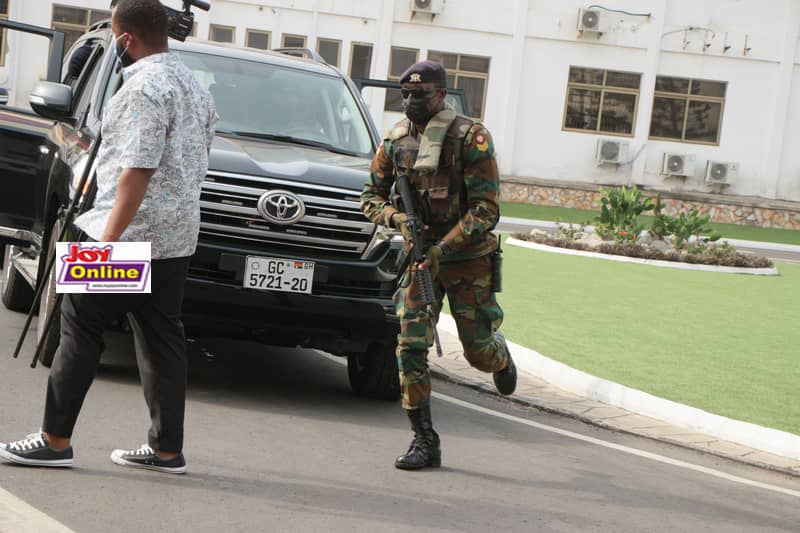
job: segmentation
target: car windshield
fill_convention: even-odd
[[[218,133],[258,137],[302,144],[361,157],[371,157],[373,148],[368,127],[353,96],[343,80],[336,77],[254,61],[236,59],[194,52],[179,51],[178,55],[199,81],[213,96],[220,119],[217,125]]]

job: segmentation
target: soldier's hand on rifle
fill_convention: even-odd
[[[425,254],[426,259],[420,267],[422,269],[430,269],[430,274],[432,279],[436,279],[440,269],[440,260],[443,254],[442,248],[438,245],[432,245]]]
[[[407,224],[408,219],[408,215],[401,212],[393,213],[390,219],[391,223],[390,225],[395,229],[400,230],[406,242],[411,242],[410,230]]]

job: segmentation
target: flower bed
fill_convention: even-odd
[[[575,233],[559,231],[554,236],[537,229],[529,233],[518,233],[512,236],[518,239],[556,247],[651,260],[660,260],[696,264],[750,268],[769,268],[773,266],[772,262],[764,257],[743,254],[727,243],[703,243],[699,242],[684,249],[676,249],[669,241],[654,239],[646,232],[636,242],[605,240],[598,235],[580,232]]]

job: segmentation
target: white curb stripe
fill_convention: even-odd
[[[6,491],[0,488],[0,533],[73,533],[75,532],[62,524]]]
[[[533,242],[525,241],[510,237],[505,242],[510,245],[541,251],[566,255],[587,257],[611,261],[687,270],[735,274],[743,274],[767,276],[775,276],[780,274],[776,268],[749,268],[685,263],[676,261],[654,260],[623,256],[551,246]]]
[[[700,433],[785,457],[800,460],[800,436],[761,426],[728,418],[668,400],[591,375],[546,357],[531,349],[509,342],[515,363],[519,369],[536,376],[565,391],[659,420]],[[449,315],[442,313],[438,325],[446,332],[457,336],[457,330],[454,319]]]
[[[778,486],[751,480],[730,474],[714,469],[674,459],[657,454],[621,445],[529,420],[486,408],[437,392],[433,392],[432,396],[442,401],[484,414],[514,422],[559,435],[658,462],[704,474],[735,483],[800,498],[800,492]],[[342,366],[346,366],[346,360],[319,350],[313,350],[318,354],[331,361]],[[441,314],[442,319],[448,315]],[[440,319],[440,325],[444,322]]]

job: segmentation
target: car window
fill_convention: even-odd
[[[200,82],[213,96],[220,119],[216,129],[221,132],[243,131],[269,135],[284,135],[306,140],[329,144],[335,148],[367,157],[371,156],[373,148],[368,127],[354,97],[343,79],[291,68],[253,61],[239,60],[199,53],[182,51],[178,54]]]

